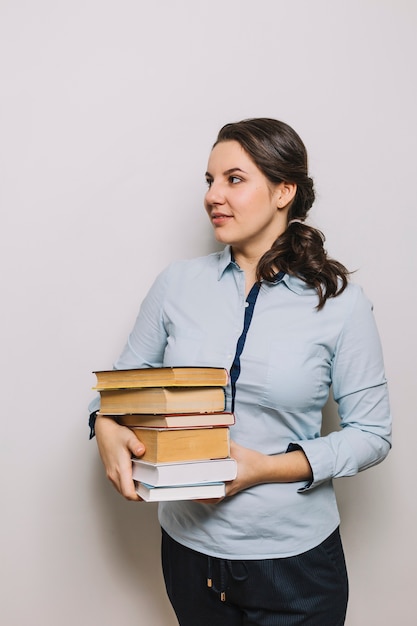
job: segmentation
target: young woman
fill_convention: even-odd
[[[227,390],[227,408],[235,413],[236,423],[231,429],[231,454],[238,463],[237,478],[227,485],[227,497],[216,503],[190,501],[160,503],[159,518],[163,531],[162,558],[167,591],[181,626],[296,626],[339,626],[345,622],[348,586],[344,557],[339,534],[339,517],[331,479],[351,475],[382,461],[390,449],[391,420],[380,344],[370,304],[359,287],[349,282],[346,267],[326,256],[321,233],[304,222],[315,198],[304,145],[294,130],[278,120],[260,118],[224,125],[208,158],[205,206],[217,240],[225,244],[224,251],[192,260],[175,262],[159,275],[145,300],[116,368],[205,365],[227,367],[231,380]],[[140,456],[145,450],[131,431],[108,418],[99,417],[95,424],[98,446],[108,477],[125,498],[137,500],[131,476],[131,454]],[[322,410],[331,387],[338,406],[342,429],[321,437]]]

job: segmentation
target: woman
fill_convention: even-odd
[[[204,365],[228,367],[232,379],[227,391],[227,408],[235,412],[236,423],[231,429],[231,454],[238,463],[237,478],[227,484],[227,497],[220,502],[177,502],[160,504],[159,517],[163,532],[163,566],[167,590],[181,626],[294,625],[340,626],[345,622],[348,588],[347,576],[338,527],[339,517],[331,479],[352,475],[383,460],[390,449],[390,413],[380,345],[371,306],[359,287],[348,283],[348,272],[341,264],[327,257],[320,232],[304,223],[314,199],[313,184],[307,169],[307,154],[302,141],[292,128],[276,120],[261,118],[225,125],[220,132],[209,157],[205,206],[218,241],[226,245],[222,252],[189,261],[175,262],[160,274],[142,305],[134,328],[115,368]],[[95,425],[99,450],[109,478],[126,499],[138,499],[132,482],[130,456],[143,454],[144,448],[129,430],[107,418],[99,417]],[[322,410],[332,386],[339,410],[342,429],[321,437]]]

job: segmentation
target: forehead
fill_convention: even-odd
[[[209,156],[208,165],[208,172],[213,173],[218,170],[218,171],[223,172],[234,168],[238,168],[247,171],[259,171],[257,167],[249,155],[237,141],[232,140],[221,142],[215,145]]]

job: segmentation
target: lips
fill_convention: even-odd
[[[230,215],[217,212],[212,212],[211,216],[211,220],[214,225],[220,225],[225,223],[233,217]]]

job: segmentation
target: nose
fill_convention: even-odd
[[[206,206],[216,205],[223,204],[225,201],[224,195],[221,184],[218,182],[212,181],[207,191],[205,196],[205,200]]]

